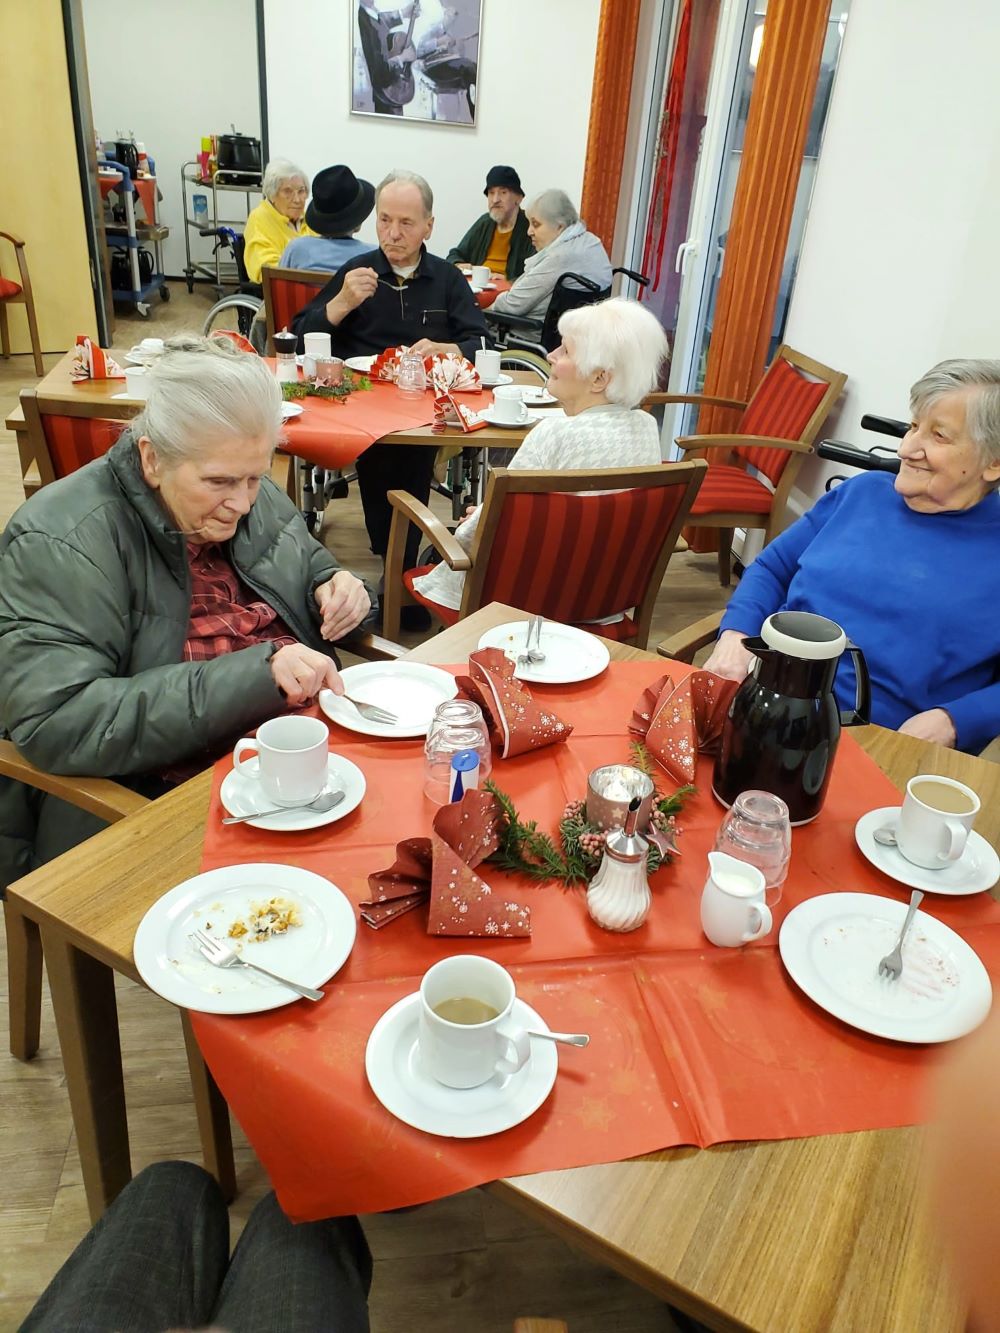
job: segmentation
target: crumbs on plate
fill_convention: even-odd
[[[274,897],[263,903],[251,903],[247,919],[235,919],[228,928],[228,937],[246,942],[260,942],[287,932],[291,928],[301,925],[301,918],[296,904],[282,897]]]

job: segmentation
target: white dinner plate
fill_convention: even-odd
[[[885,826],[897,827],[901,806],[892,806],[870,811],[859,819],[855,827],[855,839],[864,856],[877,868],[902,884],[928,892],[954,896],[976,894],[991,888],[1000,878],[1000,858],[990,843],[974,830],[970,832],[965,850],[959,859],[936,870],[923,868],[908,861],[897,848],[876,843],[873,836],[874,831]]]
[[[455,697],[458,687],[454,677],[441,669],[420,663],[397,661],[393,662],[364,663],[346,668],[340,672],[347,692],[362,702],[371,704],[396,714],[398,721],[392,725],[364,719],[353,705],[326,688],[319,693],[318,701],[325,714],[333,721],[353,731],[372,736],[398,739],[425,736],[438,704]]]
[[[366,785],[363,771],[343,756],[330,754],[328,762],[328,776],[324,791],[344,791],[344,798],[334,808],[323,813],[306,810],[283,810],[277,813],[243,821],[249,826],[271,831],[288,832],[304,831],[326,825],[341,819],[358,807],[365,793]],[[257,774],[259,760],[246,759],[238,772],[234,769],[224,778],[220,791],[220,798],[228,814],[236,816],[246,815],[252,811],[270,809],[273,805],[261,788]]]
[[[481,377],[481,384],[483,389],[490,389],[513,384],[513,377],[505,373],[500,373],[496,379],[490,380]]]
[[[522,386],[521,398],[523,403],[528,406],[537,407],[550,405],[559,401],[543,386],[527,386]]]
[[[525,682],[563,684],[586,680],[598,675],[607,667],[611,657],[607,647],[592,634],[557,622],[545,621],[541,633],[541,649],[546,655],[545,662],[533,665],[516,665],[514,675]],[[516,662],[517,656],[524,653],[528,621],[505,623],[487,630],[479,640],[478,649],[490,647],[502,649],[510,660]],[[600,626],[595,626],[596,633],[600,633]]]
[[[526,410],[520,421],[511,422],[498,419],[495,414],[494,404],[491,404],[478,413],[478,419],[483,420],[491,425],[505,429],[518,430],[529,428],[535,424],[541,419],[538,413]]]
[[[929,1043],[953,1040],[977,1028],[989,1012],[993,996],[989,976],[975,951],[956,932],[920,910],[916,913],[903,948],[903,972],[896,982],[878,975],[879,961],[894,949],[907,911],[907,903],[872,895],[840,891],[808,899],[790,912],[780,929],[779,946],[782,960],[793,981],[818,1005],[849,1025],[882,1038],[915,1043]]]
[[[300,403],[294,402],[283,402],[281,407],[282,419],[287,420],[301,415],[303,411],[303,407]]]
[[[246,959],[305,985],[318,988],[340,969],[353,948],[356,931],[355,912],[349,900],[334,884],[313,872],[282,864],[252,863],[222,867],[196,876],[167,891],[146,913],[137,930],[132,950],[139,973],[150,988],[177,1005],[202,1012],[222,1014],[248,1014],[275,1009],[300,999],[293,991],[244,967],[217,968],[206,962],[188,936],[198,928],[227,943],[230,923],[247,915],[252,905],[278,895],[296,904],[303,923],[263,942],[243,944],[241,952]]]
[[[357,356],[346,358],[344,363],[347,368],[358,373],[367,374],[372,368],[377,358],[374,354],[369,356]]]
[[[451,1089],[431,1077],[421,1066],[418,1041],[420,995],[412,993],[392,1006],[375,1024],[366,1047],[365,1067],[370,1086],[381,1104],[401,1121],[423,1132],[454,1138],[476,1138],[502,1132],[524,1121],[541,1106],[553,1088],[558,1068],[557,1045],[545,1040],[532,1041],[530,1062],[512,1076],[495,1075],[485,1084],[469,1089]],[[513,1016],[518,1026],[548,1032],[544,1020],[525,1002],[515,998]]]

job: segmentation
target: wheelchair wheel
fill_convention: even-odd
[[[206,336],[216,331],[223,330],[236,332],[249,339],[251,326],[256,315],[263,305],[262,298],[247,294],[238,293],[226,297],[216,303],[207,314],[201,332]]]
[[[502,351],[501,356],[501,370],[527,370],[536,373],[544,384],[548,380],[551,368],[548,362],[543,356],[527,350],[513,349]]]

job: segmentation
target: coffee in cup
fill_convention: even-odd
[[[522,424],[527,418],[527,413],[521,395],[521,388],[515,385],[498,387],[494,390],[493,415],[496,421],[508,424]]]
[[[484,385],[492,385],[496,383],[501,371],[501,356],[500,351],[481,349],[475,353],[475,367]]]
[[[898,849],[907,860],[926,869],[940,869],[958,860],[964,853],[968,837],[980,808],[979,798],[972,789],[954,779],[937,775],[920,774],[909,780],[896,831]]]
[[[438,962],[426,972],[420,986],[419,1057],[424,1069],[437,1081],[451,1088],[474,1088],[496,1076],[507,1077],[522,1068],[531,1057],[529,1034],[513,1022],[512,1013],[515,1001],[515,988],[511,975],[495,961],[476,955],[458,955]]]
[[[324,790],[328,776],[329,732],[326,724],[317,718],[295,715],[273,718],[260,726],[254,738],[241,738],[234,749],[234,771],[258,779],[267,798],[280,806],[293,806],[310,803]],[[242,758],[249,751],[255,752],[256,760]]]

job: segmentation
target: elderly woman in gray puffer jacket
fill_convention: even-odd
[[[612,280],[611,263],[600,239],[588,232],[569,197],[562,190],[552,189],[540,193],[525,208],[529,224],[528,232],[537,253],[526,260],[523,273],[506,292],[501,292],[487,311],[487,318],[494,313],[537,319],[544,319],[556,281],[565,273],[577,273],[599,284],[602,289],[610,288]]]
[[[39,491],[16,512],[0,538],[0,728],[36,766],[55,773],[114,777],[151,794],[215,759],[237,736],[287,707],[307,702],[324,686],[343,692],[332,645],[372,616],[372,596],[308,531],[297,509],[268,475],[282,420],[280,389],[265,363],[218,341],[174,339],[150,372],[146,407],[105,456]],[[88,835],[98,827],[93,818],[7,779],[0,782],[0,886]]]

